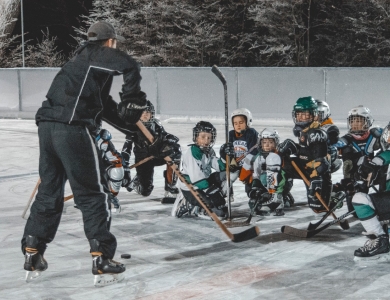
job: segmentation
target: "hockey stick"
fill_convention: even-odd
[[[250,215],[249,216],[245,221],[239,222],[230,221],[225,223],[225,225],[229,228],[238,227],[249,226],[251,221],[252,217],[256,215],[256,209],[261,202],[260,199],[257,199],[254,206],[253,207],[250,211]]]
[[[219,79],[222,82],[224,90],[224,95],[225,117],[225,137],[226,143],[228,143],[229,132],[228,125],[229,127],[228,112],[228,103],[227,86],[227,82],[224,76],[220,70],[216,65],[213,65],[211,70]],[[231,186],[230,177],[230,159],[228,155],[227,154],[225,158],[226,162],[226,172],[227,188],[228,210],[228,219],[230,222],[231,218],[231,207],[230,190]]]
[[[281,232],[292,236],[304,238],[310,238],[314,236],[332,225],[342,221],[343,219],[352,214],[355,212],[355,209],[344,214],[330,222],[323,226],[319,228],[312,230],[308,230],[298,229],[288,226],[282,226],[281,231]]]
[[[154,158],[154,156],[150,156],[130,166],[129,169],[132,169],[137,167],[150,160]],[[41,181],[40,179],[39,179],[35,188],[34,189],[33,193],[30,198],[28,204],[28,206],[26,206],[25,210],[22,215],[22,218],[24,218],[24,216],[32,200],[33,196],[34,196],[37,189]],[[64,202],[65,202],[74,198],[74,195],[72,194],[68,196],[65,196],[64,198]]]
[[[328,217],[337,209],[338,205],[344,201],[345,197],[341,199],[340,199],[331,210],[328,211],[318,222],[314,223],[312,223],[310,222],[307,229],[308,231],[316,229],[318,226],[322,224],[324,220]]]
[[[299,174],[306,184],[308,186],[310,186],[310,182],[309,181],[297,165],[294,161],[291,161],[292,164],[294,168]],[[317,192],[314,194],[329,213],[329,208],[323,200],[319,193]],[[349,225],[347,220],[342,220],[344,221],[340,222],[340,225],[344,230],[349,229]],[[335,219],[337,219],[336,215],[332,212],[331,213],[332,217]]]
[[[33,198],[41,182],[41,179],[39,178],[34,188],[32,193],[24,210],[22,214],[22,215],[23,220],[28,209],[29,208]]]
[[[192,194],[202,207],[228,237],[234,242],[240,242],[248,240],[254,238],[258,236],[260,232],[259,227],[255,226],[242,232],[236,234],[232,234],[227,228],[219,219],[215,213],[211,211],[202,198],[194,188],[194,186],[186,181],[176,165],[169,156],[164,158],[167,163],[173,170],[178,177],[187,187]],[[148,140],[153,144],[154,138],[141,121],[138,121],[136,124]]]

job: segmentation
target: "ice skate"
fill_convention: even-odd
[[[176,187],[177,179],[176,175],[174,173],[172,174],[171,183],[169,181],[167,177],[167,171],[165,170],[163,174],[165,181],[165,185],[164,189],[165,191],[164,196],[161,201],[161,203],[166,204],[171,204],[175,202],[176,197],[179,192],[179,189]]]
[[[354,260],[356,261],[379,260],[377,259],[385,260],[389,260],[390,256],[389,254],[390,248],[389,243],[389,239],[388,235],[384,234],[379,236],[371,235],[369,237],[370,239],[366,241],[363,247],[360,248],[354,251]]]
[[[281,209],[275,209],[274,214],[274,216],[284,216],[285,214],[283,208],[279,208]]]
[[[295,200],[290,192],[283,196],[284,207],[287,208],[289,208],[293,206],[295,201]]]
[[[180,218],[184,216],[189,214],[190,210],[189,203],[187,203],[187,201],[184,197],[180,199],[176,206],[175,215],[176,217]]]
[[[95,276],[94,277],[94,286],[98,287],[110,285],[114,283],[122,281],[125,277],[123,273],[126,269],[124,265],[111,259],[106,259],[99,253],[101,255],[93,255],[96,253],[92,253],[93,257],[93,263],[92,272]]]
[[[24,269],[26,270],[26,275],[25,279],[27,283],[34,279],[40,276],[41,272],[45,271],[47,269],[48,265],[47,261],[44,259],[43,255],[40,254],[37,249],[38,241],[36,237],[31,236],[27,236],[26,240],[25,257]]]
[[[137,174],[126,188],[128,192],[132,192],[139,184],[139,181],[137,176]]]
[[[94,239],[89,240],[91,248],[92,262],[92,273],[94,276],[94,284],[96,287],[100,287],[112,284],[118,282],[122,281],[125,277],[123,273],[126,269],[124,265],[111,259],[105,258],[99,250],[100,246],[100,241]]]
[[[332,209],[335,205],[337,210],[338,209],[342,208],[343,204],[343,201],[346,197],[346,195],[344,191],[340,191],[336,193],[331,192],[331,197],[329,205],[329,209]]]
[[[121,211],[121,207],[119,203],[119,199],[115,196],[111,199],[112,207],[112,212],[116,213],[120,213]]]

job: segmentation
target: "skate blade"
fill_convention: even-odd
[[[120,273],[118,274],[107,274],[95,275],[94,278],[94,286],[97,287],[101,287],[109,285],[123,281],[125,277],[124,273]]]
[[[354,256],[354,261],[357,263],[374,262],[385,262],[390,261],[390,253],[382,253],[384,254],[380,254],[368,257],[362,257]]]
[[[121,206],[118,207],[120,208],[113,208],[110,210],[114,213],[120,213],[121,211]]]
[[[26,271],[26,276],[25,278],[26,282],[29,282],[33,280],[41,275],[41,271]]]

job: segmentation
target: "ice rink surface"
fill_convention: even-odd
[[[20,249],[20,242],[26,221],[21,216],[38,178],[38,162],[39,154],[37,128],[33,120],[21,120],[1,119],[0,123],[1,141],[0,185],[1,189],[0,232],[0,294],[3,299],[219,299],[389,299],[388,288],[390,280],[389,263],[383,262],[356,263],[353,259],[353,251],[363,245],[366,239],[362,234],[363,228],[355,218],[349,218],[351,229],[344,231],[339,226],[333,226],[310,239],[295,238],[281,233],[280,229],[283,224],[305,229],[310,222],[320,219],[306,205],[305,189],[301,181],[295,180],[292,193],[298,206],[287,209],[284,217],[267,216],[252,218],[252,225],[259,226],[261,233],[257,238],[241,243],[232,243],[214,222],[195,218],[171,218],[172,205],[159,203],[163,193],[163,166],[155,168],[155,188],[151,196],[143,197],[122,189],[118,197],[122,206],[122,212],[113,214],[112,233],[117,237],[118,245],[115,259],[127,265],[126,279],[121,283],[101,288],[94,288],[88,242],[85,238],[80,210],[75,208],[72,200],[65,202],[62,220],[55,239],[48,247],[45,257],[50,266],[35,282],[25,283],[24,259]],[[192,141],[192,128],[197,120],[183,119],[163,119],[163,125],[167,131],[178,136],[184,152]],[[232,217],[248,217],[249,210],[242,183],[238,182],[234,184],[235,200],[232,204]],[[259,132],[270,124],[278,130],[282,140],[292,137],[292,120],[256,121],[253,127]],[[215,148],[217,153],[225,138],[223,120],[204,118],[216,125],[218,136]],[[113,142],[119,151],[123,147],[124,135],[106,125],[113,135]],[[333,174],[333,182],[339,181],[342,175],[341,170]],[[131,253],[131,259],[127,260],[119,258],[122,253]],[[235,234],[249,227],[229,228]],[[335,213],[340,215],[346,212],[346,205]],[[65,195],[72,194],[69,187]],[[347,128],[340,127],[343,134]]]

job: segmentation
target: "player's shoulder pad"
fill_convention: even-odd
[[[328,133],[333,132],[337,132],[338,134],[340,133],[339,129],[336,125],[332,124],[326,124],[321,127],[321,129],[322,129],[326,132]]]
[[[154,123],[158,126],[163,128],[163,126],[160,120],[158,119],[154,119]]]
[[[314,143],[317,142],[326,142],[328,137],[326,132],[323,130],[319,128],[313,128],[309,130],[307,136],[307,140],[308,144]]]
[[[112,139],[112,135],[111,134],[108,130],[104,129],[102,129],[99,133],[98,137],[100,136],[101,140],[102,139],[105,141],[110,141]],[[100,138],[98,138],[96,138],[98,139]]]
[[[378,138],[381,136],[383,129],[379,127],[374,127],[370,129],[370,134],[375,137]]]

